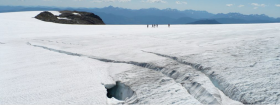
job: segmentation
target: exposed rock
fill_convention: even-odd
[[[57,20],[57,17],[51,13],[47,11],[43,11],[45,12],[41,12],[40,14],[35,17],[36,18],[40,20],[45,21],[52,22]]]
[[[35,18],[43,21],[59,23],[66,24],[105,24],[101,18],[93,13],[86,12],[72,11],[60,11],[61,14],[58,16],[53,15],[51,12],[45,11],[37,15]]]

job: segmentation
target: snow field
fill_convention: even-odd
[[[131,96],[133,98],[123,101],[127,103],[148,104],[201,104],[204,99],[214,99],[196,90],[208,90],[205,92],[211,94],[218,100],[220,104],[226,104],[230,101],[234,103],[237,101],[244,103],[267,104],[278,104],[278,98],[280,90],[278,88],[279,75],[278,70],[279,43],[280,24],[253,24],[207,25],[171,25],[171,29],[164,25],[159,25],[159,28],[148,28],[144,25],[68,25],[45,22],[32,18],[41,12],[39,11],[29,12],[1,13],[0,16],[0,30],[0,104],[121,104],[122,102],[107,98],[105,86],[115,84],[115,81],[120,81],[129,86],[137,95]],[[165,68],[163,72],[141,67],[126,63],[110,62],[106,62],[95,59],[89,57],[101,58],[107,60],[143,63]],[[172,59],[147,52],[153,52],[179,58],[184,61],[196,64],[200,64],[204,67],[210,67],[210,70],[200,71]],[[188,80],[189,83],[200,83],[201,88],[196,88],[192,85],[185,86],[181,84],[183,77],[187,76],[189,71],[192,81]],[[76,56],[68,55],[60,51],[69,52],[72,54],[80,54],[85,56]],[[33,45],[59,50],[59,51],[52,51]],[[193,94],[187,89],[192,89],[197,92]],[[206,97],[200,98],[196,96]]]

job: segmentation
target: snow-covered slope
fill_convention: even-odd
[[[0,13],[0,20],[0,104],[124,104],[233,104],[251,103],[260,104],[279,104],[278,99],[280,98],[278,60],[279,52],[280,24],[252,24],[218,25],[172,25],[169,29],[167,25],[161,25],[157,28],[148,28],[144,25],[68,25],[44,22],[33,18],[42,11],[28,12]],[[106,88],[112,88],[116,83],[116,81],[120,81],[118,92],[124,96],[132,96],[123,100],[117,100],[113,98],[107,98],[107,93]]]

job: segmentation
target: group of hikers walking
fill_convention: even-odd
[[[152,28],[154,28],[158,27],[158,24],[152,24]],[[149,24],[147,24],[147,28],[149,28]],[[168,24],[168,27],[170,27],[170,24]]]
[[[158,27],[158,24],[152,24],[152,28]],[[147,24],[147,28],[149,28],[149,24]]]

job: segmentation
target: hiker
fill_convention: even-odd
[[[148,23],[147,25],[147,29],[149,27]]]
[[[168,24],[168,27],[170,27],[170,24]]]

